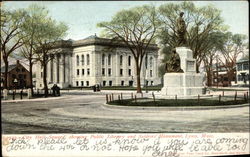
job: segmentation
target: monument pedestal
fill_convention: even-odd
[[[166,73],[164,76],[164,86],[161,90],[161,94],[164,96],[165,95],[169,96],[173,96],[175,95],[180,96],[195,95],[202,94],[203,87],[202,86],[202,76],[201,74],[193,73]]]
[[[193,56],[192,50],[189,49],[185,47],[178,47],[177,46],[176,51],[179,55],[181,63],[180,64],[181,68],[183,71],[183,73],[173,73],[175,72],[169,73],[165,73],[164,78],[164,82],[163,87],[161,91],[162,96],[173,96],[175,95],[180,96],[197,95],[201,95],[203,90],[203,82],[202,84],[203,79],[201,74],[197,73],[196,72],[196,67],[195,69],[196,62]]]

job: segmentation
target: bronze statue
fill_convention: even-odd
[[[185,36],[186,32],[186,26],[185,22],[183,18],[184,12],[181,12],[179,18],[177,20],[177,32],[178,42],[178,46],[186,46],[186,40]]]
[[[182,73],[183,71],[180,66],[180,58],[177,52],[176,53],[176,49],[173,49],[172,52],[170,60],[166,63],[166,67],[165,68],[167,73],[174,72],[178,73]]]

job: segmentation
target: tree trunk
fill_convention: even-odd
[[[211,74],[211,70],[209,68],[207,71],[207,85],[209,88],[212,84]]]
[[[137,93],[141,93],[142,92],[141,87],[140,76],[140,72],[141,70],[138,64],[138,62],[136,62],[136,72],[137,86]]]
[[[31,91],[31,95],[32,97],[34,93],[33,90],[33,86],[32,73],[33,69],[32,71],[33,64],[30,58],[29,63],[29,75],[30,79],[29,77],[30,80],[29,80],[31,83],[31,87],[30,85]]]
[[[44,56],[43,65],[43,76],[44,90],[45,97],[48,97],[48,92],[47,77],[47,66],[46,61]]]
[[[4,79],[4,89],[8,89],[8,62],[7,58],[3,58],[5,65]]]

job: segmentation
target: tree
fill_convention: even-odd
[[[31,94],[33,95],[33,82],[32,78],[33,68],[33,64],[35,63],[36,59],[35,49],[37,48],[36,42],[34,36],[39,30],[37,26],[38,25],[41,23],[42,23],[43,18],[45,18],[46,17],[48,13],[47,12],[44,8],[40,7],[37,5],[32,5],[27,8],[28,9],[23,9],[26,11],[24,17],[25,21],[22,25],[21,30],[21,34],[18,36],[21,37],[25,36],[27,38],[22,38],[22,40],[24,44],[21,48],[20,55],[28,60],[29,64],[29,73],[31,85]]]
[[[119,12],[114,16],[110,22],[102,22],[98,24],[98,26],[104,28],[105,33],[106,37],[117,38],[122,42],[125,43],[132,53],[135,61],[136,68],[137,90],[138,93],[141,93],[141,89],[140,76],[143,59],[147,52],[148,47],[152,43],[154,39],[157,26],[157,15],[155,7],[146,5],[142,6],[133,8],[127,10],[123,10]]]
[[[228,75],[228,80],[230,85],[233,78],[234,72],[235,71],[234,69],[236,65],[237,58],[238,58],[240,54],[243,54],[245,48],[247,48],[248,44],[246,35],[240,34],[232,34],[231,32],[227,32],[223,35],[225,35],[225,38],[222,49],[221,48],[220,55],[223,57],[218,57],[218,60],[219,58],[221,64],[226,68]]]
[[[207,38],[209,38],[209,41],[213,41],[211,47],[210,45],[210,49],[205,53],[203,53],[202,60],[204,64],[204,67],[206,72],[207,82],[207,86],[212,86],[213,64],[214,63],[213,61],[218,57],[217,52],[222,50],[223,49],[223,45],[225,41],[225,34],[221,32],[213,32],[212,34],[211,32]]]
[[[223,24],[223,20],[221,17],[221,11],[214,7],[210,5],[202,7],[195,7],[194,3],[190,2],[183,2],[179,4],[170,3],[159,6],[159,11],[160,15],[159,18],[161,22],[161,28],[159,32],[159,38],[161,39],[161,43],[165,45],[171,49],[176,47],[177,45],[176,21],[178,17],[180,12],[184,12],[184,19],[186,23],[187,30],[186,37],[187,41],[187,45],[193,52],[194,57],[196,60],[197,65],[196,66],[196,71],[199,72],[199,67],[206,53],[213,49],[213,40],[207,37],[214,32],[218,32],[226,30],[228,28]]]
[[[63,22],[57,22],[50,17],[46,13],[45,16],[41,16],[41,18],[37,24],[36,22],[36,28],[37,30],[33,37],[34,37],[35,41],[34,42],[36,46],[34,52],[35,50],[36,56],[36,60],[40,63],[43,70],[43,82],[44,86],[45,96],[46,98],[48,95],[47,75],[47,65],[51,58],[49,57],[51,53],[54,53],[52,51],[55,46],[56,42],[66,35],[66,31],[68,30],[67,24],[66,26]],[[44,12],[49,12],[44,8],[43,8]]]
[[[7,72],[8,74],[8,59],[11,54],[17,49],[21,47],[23,44],[22,39],[25,37],[18,37],[21,33],[20,28],[24,21],[24,16],[25,12],[21,10],[19,10],[11,11],[2,9],[1,12],[1,56],[3,60],[5,65],[4,80],[4,88],[6,89],[8,88],[7,83],[8,78]]]

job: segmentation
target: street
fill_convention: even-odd
[[[194,109],[190,110],[182,109],[157,108],[129,107],[111,107],[107,105],[104,105],[106,97],[104,93],[95,94],[93,93],[84,93],[77,91],[79,92],[64,92],[61,97],[49,98],[44,98],[22,101],[10,101],[2,102],[2,132],[5,134],[14,134],[49,133],[132,133],[142,133],[146,132],[155,133],[163,132],[168,133],[181,133],[186,132],[190,133],[205,132],[249,132],[249,106],[230,108],[204,109]],[[130,93],[124,93],[124,98],[130,97]]]

